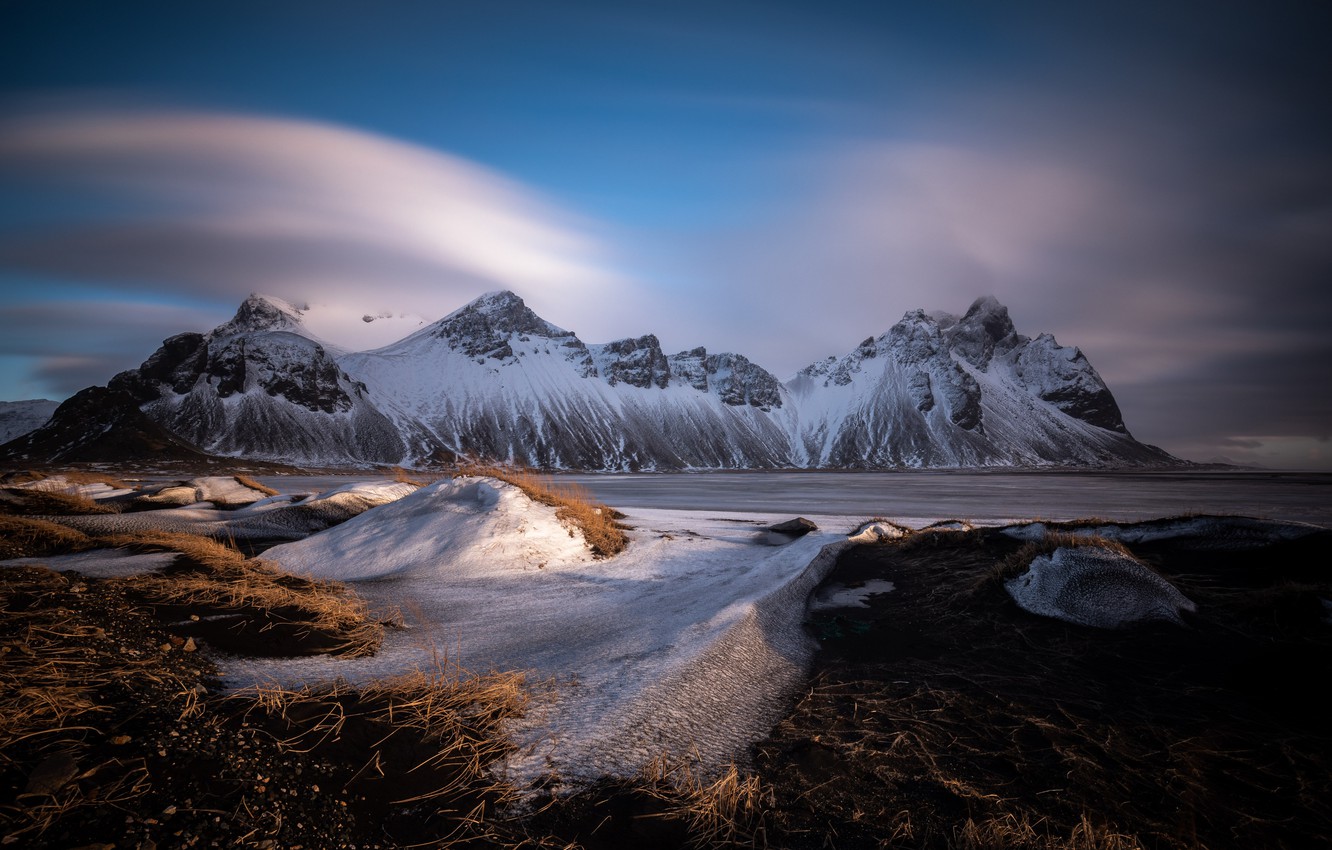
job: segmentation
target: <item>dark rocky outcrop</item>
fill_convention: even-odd
[[[666,388],[671,378],[671,368],[656,336],[649,334],[636,338],[624,339],[601,345],[588,346],[599,374],[611,385],[622,383],[641,388],[653,387]]]

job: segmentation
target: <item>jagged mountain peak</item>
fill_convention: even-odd
[[[215,336],[229,336],[244,333],[291,330],[304,330],[301,309],[282,299],[257,293],[251,293],[240,305],[234,317],[214,330]]]
[[[23,453],[65,444],[90,427],[134,436],[153,422],[175,437],[209,452],[330,464],[404,462],[457,455],[516,459],[539,466],[597,469],[664,469],[802,466],[818,468],[1155,464],[1172,462],[1168,455],[1131,439],[1111,394],[1081,351],[1044,334],[1032,340],[1016,333],[1006,308],[992,297],[978,298],[962,316],[914,310],[845,354],[812,364],[784,387],[770,373],[740,355],[697,348],[666,356],[652,333],[591,346],[539,317],[512,291],[487,293],[385,349],[343,354],[324,347],[303,326],[304,310],[279,299],[252,294],[229,321],[208,334],[186,333],[169,338],[140,368],[114,377],[104,401],[124,408],[125,417],[95,423],[84,408],[70,408],[43,427],[52,441],[24,443]]]
[[[1026,339],[1018,335],[1009,315],[1008,308],[990,294],[976,299],[961,319],[945,329],[945,338],[950,348],[974,366],[984,370],[995,353],[1002,354],[1013,349]]]
[[[433,339],[444,340],[453,348],[464,352],[469,356],[502,359],[512,356],[511,337],[540,337],[573,344],[581,350],[585,348],[572,333],[544,320],[528,307],[522,298],[510,291],[502,290],[484,294],[414,335],[407,340]]]
[[[535,334],[545,336],[564,336],[570,333],[539,317],[521,297],[508,290],[497,290],[482,295],[440,320],[435,325],[452,327],[474,323],[481,319],[492,329],[499,332]]]

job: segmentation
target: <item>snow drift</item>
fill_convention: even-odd
[[[800,682],[813,644],[801,627],[806,600],[847,542],[843,535],[814,532],[778,548],[753,543],[753,524],[706,514],[644,511],[631,515],[630,549],[608,560],[594,560],[581,539],[556,518],[554,509],[533,502],[516,487],[491,479],[466,478],[438,483],[327,531],[268,550],[265,556],[294,573],[346,580],[376,608],[399,607],[408,614],[409,629],[389,635],[377,658],[342,660],[322,658],[269,662],[236,661],[223,671],[233,686],[276,680],[292,683],[342,678],[355,682],[431,664],[436,651],[469,669],[516,669],[554,685],[550,698],[515,732],[521,748],[508,765],[514,778],[527,782],[554,768],[569,778],[631,773],[661,754],[700,759],[714,766],[739,755],[780,717],[788,692]]]

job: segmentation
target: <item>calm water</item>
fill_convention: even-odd
[[[1151,518],[1189,512],[1238,514],[1332,525],[1332,474],[1273,473],[1105,473],[908,471],[875,473],[837,472],[769,472],[607,475],[562,475],[559,479],[577,482],[606,504],[625,507],[882,516],[899,519],[950,517],[978,520],[1021,518],[1072,519],[1089,516],[1128,520]]]
[[[1332,527],[1332,474],[1296,473],[1207,473],[1197,472],[1115,473],[906,471],[902,472],[762,472],[560,475],[558,480],[579,483],[601,501],[616,507],[889,517],[903,521],[952,517],[981,521],[1024,518],[1071,519],[1093,516],[1125,520],[1146,519],[1189,512],[1235,514],[1308,522]],[[344,476],[259,476],[260,480],[284,492],[318,491],[349,482],[384,477],[360,474]]]

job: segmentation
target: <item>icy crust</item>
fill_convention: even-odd
[[[1319,526],[1306,523],[1260,519],[1234,516],[1203,516],[1168,518],[1142,522],[1089,524],[1073,526],[1062,524],[1048,525],[1042,522],[1021,523],[1000,529],[1005,535],[1019,540],[1040,541],[1051,531],[1083,537],[1098,537],[1128,544],[1137,544],[1168,540],[1202,549],[1238,550],[1263,547],[1279,541],[1295,540],[1324,530]]]
[[[569,779],[631,773],[661,754],[699,758],[714,767],[739,756],[781,716],[791,689],[800,683],[813,643],[800,626],[808,597],[848,543],[842,535],[813,532],[779,548],[754,544],[753,524],[710,514],[646,511],[631,516],[631,546],[615,558],[596,562],[549,508],[534,503],[514,487],[487,478],[438,483],[332,530],[268,550],[265,556],[298,573],[346,580],[375,607],[402,608],[410,613],[407,631],[390,634],[379,656],[369,659],[311,659],[227,662],[223,672],[233,687],[275,680],[291,683],[343,678],[353,683],[430,664],[436,650],[466,668],[527,670],[533,683],[556,683],[513,732],[519,746],[508,767],[511,778],[523,784],[553,771]]]
[[[1183,624],[1180,611],[1196,612],[1196,605],[1165,580],[1131,556],[1100,546],[1058,547],[1052,554],[1035,557],[1026,571],[1005,583],[1006,592],[1022,608],[1031,613],[1093,628],[1117,629],[1152,620]]]

